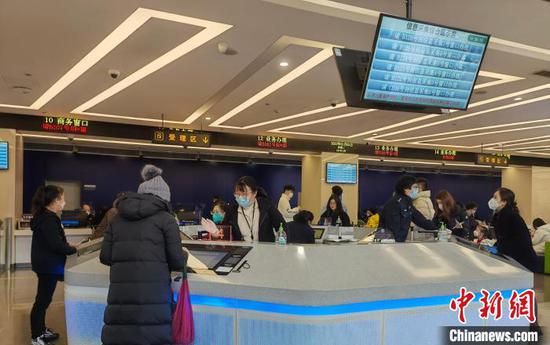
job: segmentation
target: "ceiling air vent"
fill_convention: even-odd
[[[545,78],[550,78],[550,71],[548,70],[541,70],[536,72],[533,73],[533,74],[538,76],[547,77]]]

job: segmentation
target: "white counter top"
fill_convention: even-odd
[[[64,229],[66,236],[81,236],[88,235],[88,236],[92,234],[92,229],[90,228],[66,228]],[[14,230],[14,236],[32,236],[33,231],[30,229],[24,229],[20,230]]]
[[[245,258],[250,265],[250,270],[242,269],[240,273],[234,272],[226,276],[189,274],[190,287],[193,294],[299,305],[315,306],[397,299],[453,295],[457,293],[459,287],[464,286],[472,291],[521,289],[533,287],[533,274],[487,255],[453,243],[402,243],[398,244],[344,245],[338,246],[304,245],[279,246],[272,244],[256,244]],[[99,263],[98,252],[78,258],[79,263],[66,270],[66,284],[74,286],[109,287],[109,268]]]
[[[21,230],[14,230],[14,262],[17,266],[22,267],[29,266],[31,262],[31,255],[32,237],[33,231],[29,229],[23,229]],[[92,234],[92,228],[67,228],[64,229],[68,242],[74,245],[87,238]]]

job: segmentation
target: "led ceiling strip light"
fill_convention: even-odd
[[[215,127],[225,127],[234,128],[236,127],[220,125],[238,114],[272,93],[283,87],[321,63],[329,58],[333,55],[332,49],[327,47],[323,49],[312,57],[276,81],[257,93],[247,100],[231,110],[213,122],[210,126]]]
[[[275,132],[289,134],[312,136],[332,138],[351,139],[361,136],[377,133],[386,130],[429,119],[435,117],[439,117],[442,115],[430,114],[383,127],[369,130],[369,131],[359,133],[348,136],[344,136],[325,134],[307,133],[303,132],[287,131],[283,130],[286,128],[293,128],[303,126],[305,125],[303,123],[286,127],[270,130],[270,132]],[[496,97],[470,104],[468,108],[473,108],[499,101],[525,94],[542,90],[550,87],[550,84],[544,85]],[[402,140],[380,140],[379,138],[393,133],[388,133],[383,135],[364,139],[364,140],[375,141],[385,141],[387,142],[398,141]],[[317,120],[317,123],[331,121],[332,118]],[[422,128],[431,126],[431,124],[421,126],[413,127],[415,128]],[[457,111],[451,109],[451,113]],[[458,117],[452,119],[454,120],[460,118]],[[446,122],[451,120],[442,120]],[[509,76],[516,79],[517,77]],[[468,114],[462,116],[468,116]]]
[[[150,19],[154,18],[197,26],[205,28],[185,42],[161,56],[82,105],[73,110],[73,113],[102,117],[111,117],[115,118],[145,121],[160,121],[155,119],[92,113],[85,113],[86,110],[119,92],[173,61],[214,38],[232,27],[231,25],[204,20],[151,9],[139,8],[122,23],[82,59],[58,80],[30,106],[24,106],[5,104],[0,104],[0,106],[37,110],[41,108],[68,86],[124,41]],[[164,121],[171,123],[178,123],[174,121]]]
[[[347,106],[346,103],[340,103],[333,107],[329,106],[307,111],[297,114],[291,115],[268,121],[253,124],[242,127],[234,126],[225,126],[226,128],[239,129],[249,129],[268,125],[291,120],[320,113],[329,111]],[[480,71],[480,75],[497,80],[477,85],[473,88],[484,88],[520,80],[525,78],[492,72]],[[344,117],[348,117],[361,114],[355,110],[354,112],[344,114],[336,116],[330,116],[326,118],[317,120],[313,123],[321,123],[336,120]],[[284,132],[285,130],[312,124],[309,122],[305,122],[271,130],[270,132],[292,133],[297,134],[294,132]],[[329,137],[352,138],[366,134],[362,133],[350,136],[339,136],[319,134],[309,134],[313,136]],[[406,121],[402,123],[392,125],[395,127],[406,124],[423,120],[423,119],[416,118],[416,119]],[[439,115],[432,115],[428,115],[429,117],[440,116]]]
[[[443,124],[445,123],[452,122],[462,119],[474,117],[491,112],[510,108],[544,100],[550,98],[550,95],[547,95],[522,101],[484,110],[477,112],[449,118],[439,121],[397,131],[380,135],[376,137],[368,138],[364,140],[380,140],[380,138],[389,136],[408,132]],[[515,97],[543,90],[550,88],[550,84],[545,84],[539,86],[524,90],[497,97],[487,100],[479,102],[470,106],[471,107],[477,106],[488,103],[503,100],[508,98]],[[391,142],[413,140],[419,138],[426,137],[428,136],[419,136],[417,137],[403,138],[390,140],[390,139],[382,140],[384,141]]]

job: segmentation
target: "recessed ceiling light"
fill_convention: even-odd
[[[516,97],[515,99],[514,97],[514,101],[520,101],[524,98],[520,97]]]
[[[289,65],[289,63],[285,61],[282,62],[281,63],[280,61],[279,66],[284,67],[288,67]]]
[[[375,136],[378,136],[378,133],[374,133],[371,135]]]
[[[205,120],[210,121],[211,119],[211,117],[205,117]]]

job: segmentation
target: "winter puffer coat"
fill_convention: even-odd
[[[172,297],[170,271],[182,271],[186,268],[187,255],[182,249],[179,228],[174,218],[170,213],[170,205],[154,195],[129,193],[118,204],[118,214],[111,222],[105,234],[100,257],[102,263],[111,267],[110,272],[110,284],[106,309],[104,315],[104,325],[101,342],[105,345],[167,345],[172,344],[171,324],[172,316],[171,305]]]

